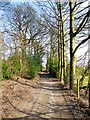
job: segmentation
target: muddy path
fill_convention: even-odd
[[[38,75],[40,76],[39,80],[34,80],[34,81],[22,79],[21,78],[17,81],[14,81],[14,87],[12,87],[12,81],[7,81],[6,87],[4,84],[3,87],[3,98],[2,102],[3,106],[3,120],[5,119],[10,120],[29,120],[36,119],[40,120],[47,119],[51,119],[53,120],[58,119],[60,120],[62,118],[75,119],[75,116],[73,112],[74,106],[74,104],[69,102],[65,100],[66,92],[65,94],[66,89],[61,85],[59,81],[58,81],[54,78],[50,78],[48,74],[44,72],[43,74],[43,72]]]

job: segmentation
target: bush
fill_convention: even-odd
[[[12,77],[12,73],[9,69],[9,66],[5,63],[3,61],[2,66],[2,80],[7,79],[13,78]]]
[[[10,56],[7,60],[3,60],[2,65],[2,79],[8,79],[12,78],[14,74],[15,74],[19,75],[20,73],[20,64],[19,59],[14,56]]]
[[[27,73],[30,77],[31,79],[36,77],[36,76],[41,69],[41,60],[40,56],[36,55],[37,56],[33,56],[31,57],[30,55],[27,59]]]
[[[52,77],[57,77],[58,67],[57,62],[58,64],[57,57],[56,59],[55,57],[54,62],[53,64],[51,60],[49,63],[49,72]]]
[[[10,60],[12,63],[12,70],[13,74],[21,75],[20,74],[20,64],[18,56],[17,57],[13,56],[10,58]]]

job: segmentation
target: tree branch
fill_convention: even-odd
[[[84,23],[89,16],[90,14],[90,10],[89,10],[84,18],[79,26],[74,34],[75,37],[79,32],[80,32],[82,28]]]
[[[89,36],[78,44],[73,53],[73,55],[74,55],[76,51],[80,46],[81,45],[85,43],[89,38],[90,40],[90,34]]]

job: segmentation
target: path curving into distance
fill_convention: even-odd
[[[39,80],[35,88],[33,88],[33,89],[28,96],[30,96],[30,99],[26,100],[28,99],[23,99],[20,101],[19,101],[18,105],[15,106],[13,102],[14,101],[10,102],[9,102],[13,107],[14,108],[11,112],[10,114],[12,114],[12,118],[8,118],[7,120],[33,120],[31,119],[36,120],[41,120],[45,119],[45,120],[49,119],[54,120],[56,119],[59,120],[63,118],[65,119],[69,118],[67,119],[75,119],[72,111],[73,107],[73,105],[69,104],[68,105],[64,97],[64,95],[63,93],[64,89],[60,84],[61,83],[54,78],[50,78],[48,74],[44,72],[41,72],[40,75],[40,82]],[[24,94],[27,95],[27,94],[28,93]]]

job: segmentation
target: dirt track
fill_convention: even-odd
[[[35,81],[27,80],[23,79],[23,78],[13,82],[14,86],[13,88],[12,81],[7,81],[7,83],[6,88],[4,84],[3,87],[3,118],[11,119],[12,117],[12,120],[23,120],[36,119],[40,120],[45,119],[49,119],[51,118],[53,120],[57,119],[66,118],[71,119],[69,118],[75,119],[73,112],[74,107],[75,107],[73,103],[71,105],[70,101],[67,101],[67,103],[65,97],[66,95],[65,90],[61,84],[60,86],[60,82],[59,82],[54,78],[50,78],[48,74],[44,73],[41,73],[40,75],[40,79]]]

